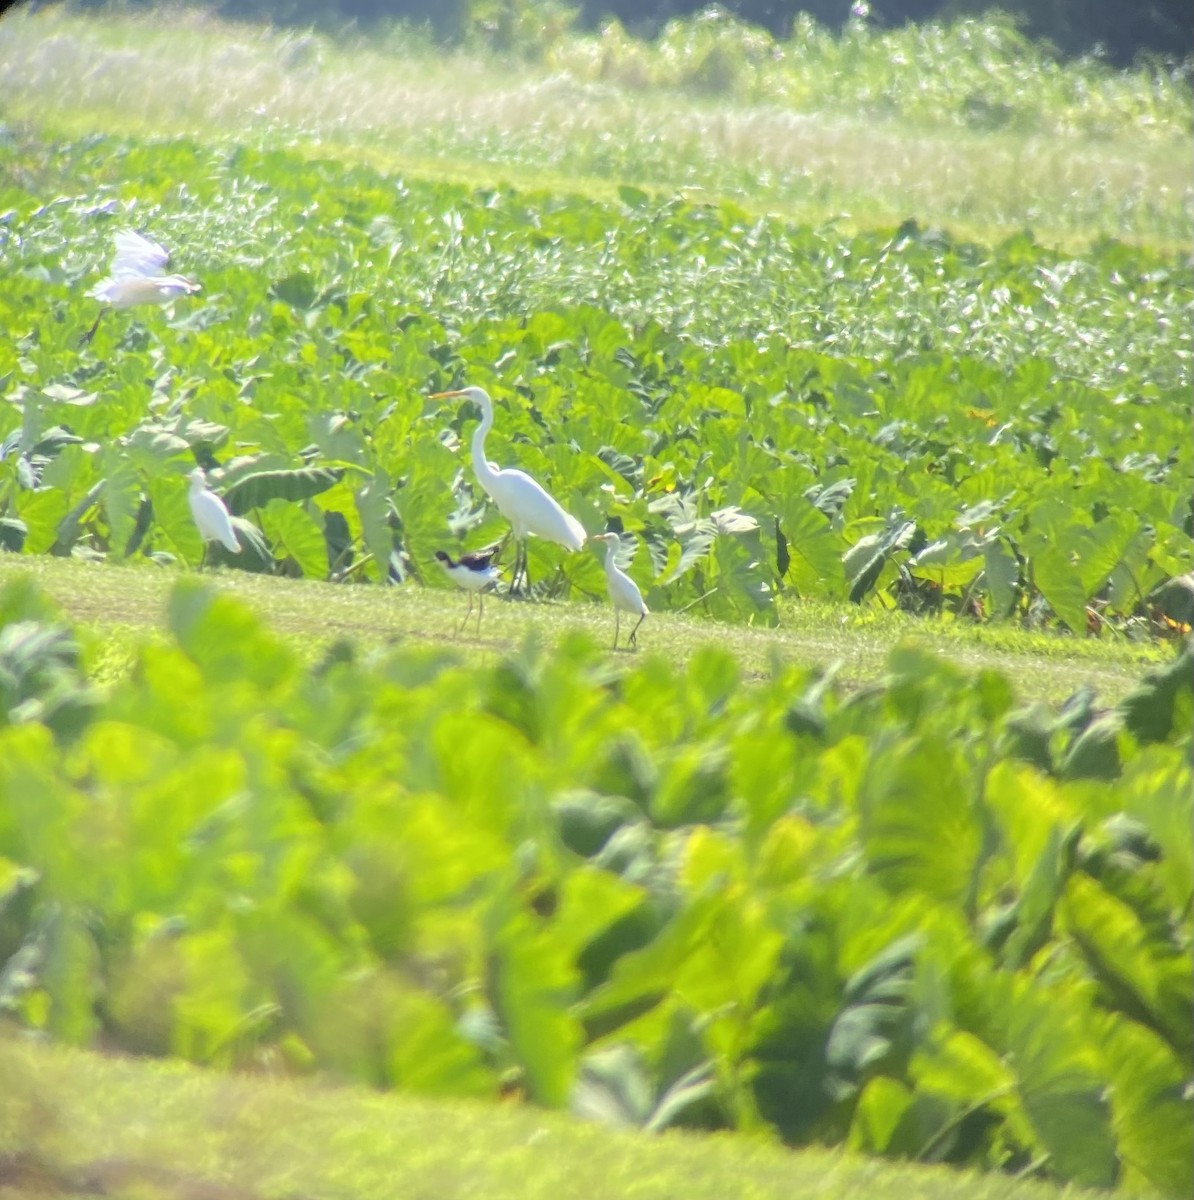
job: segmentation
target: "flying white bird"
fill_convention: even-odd
[[[474,470],[478,481],[503,515],[510,521],[517,548],[511,587],[512,593],[528,586],[526,538],[534,535],[559,544],[573,552],[583,548],[586,536],[583,526],[572,516],[533,478],[521,470],[510,468],[498,468],[488,462],[485,455],[485,440],[494,423],[493,405],[489,396],[482,388],[473,386],[430,396],[434,400],[459,397],[468,400],[480,408],[483,417],[472,438],[471,449]]]
[[[442,551],[435,551],[435,557],[447,575],[459,586],[469,593],[469,607],[459,627],[463,630],[472,612],[473,594],[477,594],[478,608],[477,630],[479,634],[483,610],[483,591],[500,580],[500,570],[491,563],[497,551],[493,548],[485,551],[461,555],[455,563],[448,554]]]
[[[231,553],[240,553],[241,547],[233,528],[228,510],[223,500],[207,488],[205,472],[197,467],[189,473],[190,487],[188,499],[194,521],[204,542],[205,553],[207,542],[218,541]]]
[[[629,637],[629,646],[636,646],[637,630],[649,612],[638,587],[633,580],[618,567],[615,560],[621,545],[619,536],[611,531],[603,534],[593,535],[590,540],[606,543],[605,569],[608,591],[615,610],[615,634],[613,648],[617,648],[621,610],[633,615],[638,615],[639,619]]]
[[[181,275],[162,274],[169,261],[169,253],[165,248],[135,232],[126,230],[115,233],[116,248],[110,275],[87,294],[103,304],[93,325],[82,337],[81,344],[90,342],[107,308],[121,309],[142,305],[164,305],[182,296],[202,290],[200,284]]]

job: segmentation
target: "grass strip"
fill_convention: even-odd
[[[305,1080],[221,1075],[174,1063],[117,1058],[0,1038],[0,1194],[5,1200],[98,1195],[187,1200],[325,1199],[432,1200],[559,1200],[727,1200],[849,1200],[866,1194],[913,1200],[1040,1200],[1083,1193],[998,1176],[873,1161],[824,1150],[791,1151],[750,1137],[616,1130],[512,1103],[506,1107],[387,1094]]]
[[[860,686],[881,676],[890,650],[903,641],[931,645],[967,669],[993,668],[1012,676],[1021,698],[1060,701],[1085,684],[1093,688],[1103,702],[1112,703],[1134,687],[1147,667],[1171,657],[1167,646],[1026,632],[1009,625],[970,625],[848,605],[784,601],[780,628],[733,626],[687,614],[652,613],[640,632],[641,653],[662,655],[678,667],[703,645],[713,642],[735,653],[746,677],[767,677],[777,659],[815,667],[840,663],[840,679],[848,686]],[[368,647],[406,639],[458,649],[471,658],[495,657],[513,651],[532,632],[550,645],[578,626],[598,639],[613,638],[613,615],[608,603],[532,603],[489,598],[480,632],[458,629],[466,607],[465,594],[411,585],[391,588],[357,587],[223,571],[207,573],[212,583],[252,606],[271,627],[304,655],[313,658],[341,637]],[[97,643],[91,655],[102,681],[128,667],[136,640],[165,630],[165,603],[177,572],[37,556],[1,555],[0,582],[17,571],[29,573],[73,621],[88,627]]]

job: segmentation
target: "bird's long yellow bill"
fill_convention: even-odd
[[[461,390],[453,390],[432,394],[427,399],[435,400],[439,399],[460,397],[465,393]]]

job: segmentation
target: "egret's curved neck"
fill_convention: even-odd
[[[487,486],[496,477],[496,472],[490,467],[485,454],[485,440],[494,423],[492,404],[487,401],[479,404],[482,412],[482,419],[472,437],[471,448],[475,474],[483,486]]]

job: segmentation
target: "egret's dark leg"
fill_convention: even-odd
[[[92,339],[96,331],[104,313],[105,309],[101,307],[97,316],[93,324],[88,331],[84,333],[80,339],[80,346],[88,344]]]
[[[519,539],[516,543],[516,562],[514,578],[511,588],[512,593],[520,595],[529,595],[529,576],[527,544],[525,539]]]
[[[620,622],[620,616],[618,611],[615,607],[615,635],[612,649],[617,650]]]
[[[528,541],[525,537],[521,542],[522,550],[522,590],[525,595],[529,597],[530,593],[529,566],[529,560]]]
[[[640,627],[647,614],[643,612],[640,616],[639,620],[630,634],[629,643],[631,645],[637,647],[636,638],[638,628]]]

